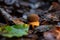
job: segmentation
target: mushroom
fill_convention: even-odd
[[[28,23],[30,26],[31,24],[33,29],[35,26],[39,26],[39,22],[40,24],[39,20],[39,16],[36,14],[31,14],[27,17]]]

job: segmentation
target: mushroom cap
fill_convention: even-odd
[[[27,18],[28,22],[34,22],[39,21],[39,16],[36,14],[30,14]]]

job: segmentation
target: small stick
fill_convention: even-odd
[[[21,19],[15,18],[14,18],[9,14],[2,8],[0,8],[1,12],[2,10],[2,16],[3,14],[5,18],[11,21],[16,24],[21,24],[24,23],[19,20]]]

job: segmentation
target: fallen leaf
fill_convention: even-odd
[[[0,30],[1,28],[0,35],[1,35],[5,37],[10,37],[8,38],[15,37],[21,37],[25,35],[28,35],[29,26],[26,24],[22,24],[18,25],[13,25],[11,26],[7,25],[9,26],[4,26],[4,30],[3,31],[1,27]]]
[[[14,19],[12,21],[16,24],[25,24],[18,18]]]

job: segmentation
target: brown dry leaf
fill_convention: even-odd
[[[56,28],[52,30],[53,35],[56,37],[56,40],[60,40],[60,27],[56,27]]]
[[[12,21],[16,24],[25,24],[18,18],[14,19]]]
[[[60,27],[57,27],[51,30],[52,31],[44,32],[44,37],[50,40],[60,40]],[[54,37],[55,37],[55,38],[54,39]]]
[[[60,4],[59,4],[56,2],[52,2],[53,8],[57,10],[60,10]]]

